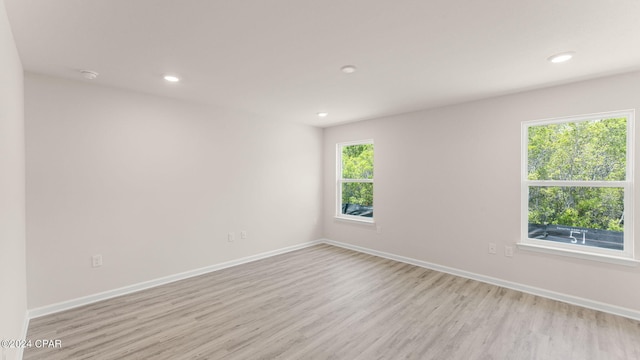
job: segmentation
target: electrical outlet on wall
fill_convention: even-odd
[[[241,231],[240,234],[240,238],[243,239],[247,239],[247,231]]]
[[[235,238],[235,236],[234,232],[229,232],[228,235],[228,242],[234,242]]]
[[[497,252],[497,247],[496,243],[489,243],[488,248],[489,255],[490,254],[496,254]]]
[[[513,255],[513,246],[507,245],[505,247],[505,256],[508,257],[512,257]]]
[[[104,264],[103,263],[102,255],[98,254],[93,256],[92,257],[92,267],[97,268],[95,267],[100,267]]]

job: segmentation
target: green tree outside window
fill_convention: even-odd
[[[599,120],[561,123],[528,127],[528,180],[605,181],[625,181],[626,177],[627,125],[627,118],[612,118]],[[624,189],[620,187],[558,186],[529,186],[529,224],[550,224],[616,231],[623,231],[624,211]]]

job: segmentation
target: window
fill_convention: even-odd
[[[339,218],[355,220],[367,222],[373,222],[374,165],[373,161],[374,157],[374,145],[372,140],[355,142],[337,144],[337,207],[336,216]]]
[[[633,217],[632,210],[633,175],[632,168],[634,111],[624,111],[558,119],[524,122],[522,126],[522,244],[577,256],[591,258],[622,258],[633,259]]]

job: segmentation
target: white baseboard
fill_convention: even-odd
[[[595,310],[621,316],[640,321],[640,311],[625,308],[592,300],[547,290],[474,273],[427,262],[415,259],[384,252],[327,239],[321,239],[322,243],[336,246],[368,254],[413,265],[450,274],[510,289],[559,301]]]
[[[25,316],[24,320],[20,339],[22,340],[26,340],[27,339],[27,335],[29,324],[30,319],[29,315],[29,311],[25,311]],[[23,358],[24,347],[19,347],[17,353],[17,360],[22,360]]]
[[[100,301],[166,284],[223,269],[247,263],[323,243],[405,263],[470,279],[567,303],[640,321],[640,312],[638,311],[609,304],[508,281],[420,260],[327,239],[318,240],[304,243],[205,267],[108,291],[29,310],[25,319],[23,335],[26,339],[29,320],[35,318],[51,314]],[[22,353],[18,353],[18,359],[22,360]]]
[[[322,243],[322,240],[316,240],[254,255],[226,262],[184,272],[140,283],[91,295],[66,301],[29,310],[26,322],[31,319],[71,309],[104,300],[132,293],[200,275],[227,268],[259,260],[281,254],[301,249]]]

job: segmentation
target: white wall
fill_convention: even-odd
[[[329,239],[412,258],[500,279],[640,311],[640,267],[629,267],[522,251],[517,251],[513,258],[503,257],[503,246],[517,242],[520,232],[520,131],[521,121],[634,108],[640,110],[640,72],[431,110],[356,123],[325,129],[324,148],[324,232]],[[373,227],[335,221],[335,143],[370,138],[375,140],[375,216],[382,233],[377,233]],[[488,242],[498,243],[499,255],[488,255]],[[640,242],[636,236],[636,254],[640,256]],[[638,216],[636,211],[634,226],[640,231]],[[640,166],[636,165],[636,179],[640,180]],[[636,210],[640,204],[636,199]]]
[[[321,237],[322,171],[322,130],[307,126],[276,122],[159,97],[27,73],[25,80],[25,106],[27,153],[27,243],[28,304],[30,309],[40,307],[317,239]],[[91,268],[91,257],[101,253],[105,264],[99,268]],[[236,242],[227,242],[228,231],[236,231]],[[248,231],[248,240],[239,239],[240,230]]]
[[[26,291],[25,241],[25,167],[23,98],[23,71],[6,14],[4,1],[0,0],[0,295],[0,339],[20,339],[23,334],[27,308]],[[10,349],[5,352],[8,359],[18,358],[15,349]]]

